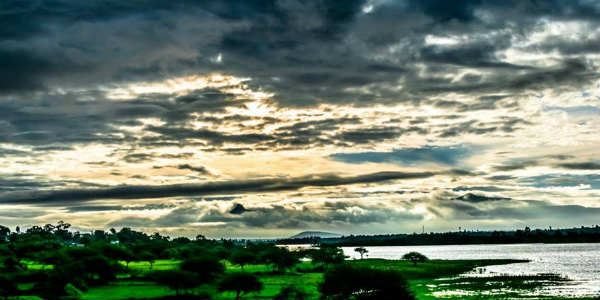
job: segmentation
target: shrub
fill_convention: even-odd
[[[340,265],[330,269],[324,274],[324,279],[318,289],[322,293],[323,299],[334,300],[347,300],[351,299],[358,300],[415,300],[408,288],[406,280],[401,276],[399,272],[388,270],[380,270],[361,267],[355,267],[347,265]]]
[[[225,267],[218,259],[214,257],[207,256],[205,257],[200,257],[187,259],[181,262],[180,266],[181,270],[182,270],[196,274],[196,278],[199,283],[209,283],[214,281],[219,276],[225,272]]]
[[[4,299],[8,299],[8,297],[16,295],[18,293],[18,289],[17,285],[12,279],[5,276],[0,276],[0,296],[4,298]]]
[[[174,290],[178,296],[183,294],[187,294],[189,290],[201,284],[200,283],[195,273],[190,272],[182,270],[166,270],[164,271],[156,271],[150,274],[149,278],[156,282],[160,284],[165,285]]]
[[[424,262],[428,260],[428,258],[424,255],[418,252],[410,252],[405,254],[401,257],[404,259],[409,260],[416,266],[418,262]]]
[[[219,292],[232,291],[236,293],[235,299],[237,300],[243,295],[253,292],[259,291],[263,289],[263,285],[258,278],[254,275],[250,273],[240,272],[236,273],[231,273],[227,275],[219,282],[218,288]]]
[[[304,290],[302,290],[295,286],[289,286],[282,288],[278,294],[274,296],[272,300],[303,300],[307,299],[308,295],[307,294]]]

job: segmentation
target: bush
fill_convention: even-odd
[[[239,272],[237,273],[233,273],[227,274],[219,283],[218,288],[219,292],[232,291],[236,293],[235,299],[238,300],[242,295],[247,294],[251,292],[259,291],[263,289],[263,285],[258,278],[254,275],[250,273]]]
[[[6,276],[0,276],[0,296],[4,298],[4,299],[8,299],[9,296],[13,296],[17,294],[18,292],[18,287],[16,283],[10,278]]]
[[[382,270],[360,267],[355,267],[343,264],[328,270],[324,275],[324,279],[318,289],[322,293],[323,299],[336,300],[415,300],[408,288],[406,280],[401,276],[399,272],[388,270]]]
[[[401,257],[404,259],[412,261],[415,266],[416,266],[418,262],[424,262],[428,260],[428,258],[424,255],[418,252],[410,252],[405,254]]]
[[[148,277],[159,284],[165,285],[174,290],[178,296],[183,294],[187,294],[189,290],[201,284],[200,283],[196,274],[194,273],[182,270],[167,270],[165,271],[156,271],[150,274]]]
[[[308,254],[314,264],[329,265],[339,264],[344,262],[346,257],[343,252],[342,248],[334,247],[322,246],[318,249],[312,249]]]
[[[233,264],[238,265],[243,269],[245,265],[251,264],[255,262],[256,260],[256,255],[249,251],[250,250],[241,249],[243,250],[238,250],[232,253],[229,259],[229,261]]]
[[[181,270],[187,271],[196,274],[196,278],[199,283],[209,283],[215,281],[217,278],[219,276],[225,272],[225,267],[217,258],[213,257],[205,256],[207,257],[200,257],[187,259],[183,261],[180,265]]]
[[[274,296],[272,300],[303,300],[307,299],[308,296],[306,292],[302,290],[295,286],[287,286],[283,288],[282,288],[278,294]]]

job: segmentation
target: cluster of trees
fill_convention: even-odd
[[[211,295],[199,295],[197,287],[208,286],[217,292],[229,292],[237,299],[249,293],[260,291],[264,287],[257,274],[245,271],[248,265],[267,265],[267,272],[281,274],[292,271],[301,272],[324,272],[324,280],[319,287],[324,299],[392,299],[385,295],[410,295],[405,291],[406,285],[400,274],[346,266],[344,252],[339,247],[323,247],[293,251],[268,243],[249,243],[241,245],[229,240],[209,240],[200,235],[193,239],[163,236],[157,233],[150,235],[125,228],[118,231],[113,229],[106,232],[98,230],[90,233],[72,232],[68,223],[60,222],[55,225],[35,226],[23,231],[17,228],[13,233],[8,227],[0,226],[0,298],[22,295],[36,295],[45,299],[75,298],[88,288],[108,284],[120,278],[150,281],[170,287],[178,297],[193,295],[197,298],[211,298]],[[301,287],[287,286],[274,298],[304,300],[307,295]],[[154,267],[154,261],[165,259],[178,261],[177,267],[164,270]],[[132,262],[148,262],[149,269],[142,272],[137,268],[130,268]],[[305,258],[310,258],[312,269],[298,269],[298,263]],[[227,270],[226,263],[239,266],[241,271]],[[33,287],[27,290],[19,290],[18,284],[26,284]],[[363,248],[358,251],[363,254],[369,251]],[[28,265],[35,265],[39,267],[28,269]],[[403,290],[405,294],[399,293],[395,288]],[[353,282],[351,287],[347,287],[347,282]]]
[[[353,235],[336,238],[322,238],[314,237],[294,239],[284,239],[275,241],[278,244],[309,244],[339,246],[400,246],[423,245],[480,244],[505,244],[528,243],[589,243],[600,242],[600,226],[596,225],[591,227],[581,227],[565,229],[530,229],[529,227],[512,231],[462,231],[438,233],[426,233],[375,235]]]

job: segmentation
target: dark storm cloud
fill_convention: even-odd
[[[29,152],[25,151],[18,150],[12,149],[0,148],[0,157],[13,156],[23,156],[29,154]]]
[[[496,197],[491,197],[479,194],[469,193],[460,196],[453,199],[457,200],[475,203],[493,201],[506,201],[511,200],[510,198]]]
[[[540,188],[557,187],[580,187],[583,189],[588,189],[587,186],[592,189],[600,189],[600,174],[589,174],[583,175],[573,174],[553,173],[551,174],[546,174],[528,177],[520,178],[517,182],[527,185]]]
[[[230,141],[281,149],[298,149],[328,144],[322,133],[332,133],[335,146],[349,146],[395,139],[410,133],[425,135],[432,130],[426,127],[380,127],[341,129],[339,125],[361,123],[356,119],[301,122],[270,135],[225,133],[212,130],[191,130],[182,126],[196,113],[223,111],[226,106],[243,104],[244,100],[231,101],[233,96],[213,89],[197,90],[185,95],[143,95],[132,101],[97,101],[106,98],[97,88],[141,81],[163,80],[178,76],[218,73],[251,78],[250,87],[275,93],[274,101],[283,106],[307,106],[329,103],[351,104],[359,106],[405,102],[417,105],[432,95],[441,100],[449,92],[474,96],[474,101],[437,100],[432,103],[438,107],[465,112],[518,105],[504,96],[519,96],[532,89],[551,88],[576,88],[597,78],[593,63],[579,54],[600,52],[592,47],[593,41],[543,42],[526,51],[557,51],[570,55],[556,58],[555,64],[543,67],[507,63],[499,52],[514,46],[513,42],[539,30],[541,20],[588,22],[593,29],[600,18],[598,8],[589,1],[462,1],[458,2],[402,0],[376,2],[367,14],[363,9],[368,1],[299,1],[295,0],[265,1],[123,1],[84,2],[71,0],[26,2],[11,0],[1,2],[0,36],[0,94],[8,95],[0,104],[0,142],[35,145],[85,143],[139,143],[149,147],[187,143],[197,138],[219,145]],[[506,121],[502,124],[479,124],[469,121],[436,132],[442,138],[471,134],[510,133],[528,124],[524,121]],[[139,126],[138,118],[160,118],[167,124],[143,129],[163,136],[142,139],[134,134],[120,130],[119,125]],[[427,36],[451,37],[460,36],[468,37],[453,45],[427,44]],[[57,93],[72,88],[80,92]],[[483,76],[470,70],[483,71]],[[465,74],[452,80],[455,74]],[[246,151],[231,151],[238,155]]]
[[[475,150],[475,147],[464,145],[457,145],[459,146],[447,147],[426,146],[419,148],[414,148],[398,149],[388,152],[373,152],[351,153],[338,153],[330,155],[332,159],[348,163],[391,163],[405,165],[415,165],[425,163],[435,163],[447,165],[456,165],[463,160],[471,156]]]
[[[557,164],[557,166],[562,168],[576,170],[600,170],[600,163],[596,162],[567,162],[563,163]]]
[[[360,129],[346,130],[339,133],[335,136],[333,138],[341,141],[356,144],[362,144],[375,143],[398,138],[406,134],[414,133],[424,135],[428,133],[428,129],[413,126],[406,128],[401,128],[388,126],[386,127],[369,127]]]
[[[56,83],[85,84],[101,81],[147,79],[166,74],[218,71],[253,77],[256,84],[275,91],[282,103],[301,105],[313,102],[329,102],[394,101],[383,97],[386,87],[405,80],[411,92],[452,90],[466,92],[477,90],[497,91],[526,89],[535,85],[549,86],[571,84],[590,79],[585,62],[565,60],[564,67],[555,70],[516,66],[503,62],[493,53],[511,46],[513,35],[524,36],[536,29],[536,21],[547,19],[595,22],[600,15],[597,8],[589,1],[462,1],[458,4],[441,1],[387,1],[374,6],[370,13],[362,12],[366,1],[243,1],[156,1],[123,3],[112,0],[102,4],[62,0],[51,3],[10,1],[2,2],[1,36],[13,42],[0,46],[0,52],[14,75],[4,74],[3,92],[50,87]],[[435,77],[411,76],[417,63],[449,72],[461,67],[494,69],[498,75],[483,78],[472,84],[449,85],[442,82],[435,83]],[[441,36],[466,34],[473,37],[459,45],[445,47],[424,44],[424,36],[428,34]],[[400,55],[384,57],[383,62],[374,60],[370,54],[380,53],[392,45],[405,45]],[[375,83],[371,92],[362,95],[343,92],[350,87],[364,86]],[[224,63],[213,63],[210,59],[221,52]],[[574,46],[553,45],[550,49],[569,48]],[[522,75],[514,76],[514,69],[523,71]]]
[[[259,228],[309,228],[316,225],[337,225],[342,226],[393,222],[413,222],[422,220],[422,216],[393,210],[387,207],[372,205],[365,205],[350,203],[334,202],[336,203],[325,203],[318,206],[304,206],[300,209],[293,207],[288,207],[281,205],[273,205],[269,207],[252,208],[251,211],[241,214],[236,215],[229,213],[223,213],[217,210],[210,210],[197,220],[201,222],[225,222],[231,226],[239,226]]]
[[[183,170],[188,170],[196,172],[203,175],[210,175],[212,174],[206,167],[202,166],[193,166],[189,164],[180,164],[182,165],[178,165],[177,168]]]
[[[493,167],[494,170],[499,171],[511,171],[525,169],[531,167],[537,166],[541,163],[540,162],[536,160],[526,160],[522,161],[516,161],[506,164]]]
[[[152,210],[171,209],[177,207],[173,204],[163,203],[156,203],[158,204],[135,205],[131,206],[113,205],[95,205],[73,206],[65,208],[70,212],[78,213],[79,212],[91,212],[114,211],[131,211]]]
[[[521,200],[481,194],[476,195],[469,193],[458,197],[451,193],[445,193],[434,196],[429,199],[415,199],[413,204],[428,203],[428,210],[435,214],[441,218],[450,218],[456,220],[502,220],[512,222],[522,222],[528,224],[535,224],[545,226],[549,224],[554,224],[559,220],[570,220],[574,218],[578,219],[579,224],[590,222],[594,223],[600,215],[600,208],[594,207],[588,207],[581,205],[557,205],[549,203],[545,201],[531,200]],[[466,200],[466,198],[472,199],[474,201]]]
[[[235,207],[239,210],[224,212],[216,208],[180,207],[156,219],[136,217],[126,217],[108,224],[112,226],[155,227],[171,227],[196,226],[200,223],[225,223],[227,227],[241,228],[239,227],[251,228],[272,229],[277,228],[282,229],[297,229],[328,225],[343,226],[394,222],[399,223],[408,222],[416,222],[422,220],[422,216],[394,210],[379,204],[366,205],[353,203],[331,202],[310,205],[304,205],[297,207],[290,207],[276,204],[265,207],[254,207],[246,209],[238,203]]]
[[[452,209],[452,214],[455,219],[469,219],[480,220],[484,219],[491,220],[519,220],[527,223],[536,222],[540,222],[544,225],[551,224],[557,220],[563,220],[567,219],[578,218],[580,224],[590,222],[594,223],[600,215],[600,208],[594,207],[588,207],[580,205],[555,205],[542,201],[526,200],[528,201],[520,201],[513,206],[501,205],[489,207],[480,207],[475,204],[463,204],[443,203],[441,206]]]
[[[501,192],[511,190],[509,189],[503,188],[495,186],[460,186],[452,189],[452,190],[456,192],[471,191],[494,192]]]
[[[218,182],[199,184],[188,184],[153,186],[125,186],[97,189],[70,189],[50,191],[36,191],[5,193],[0,194],[0,202],[7,203],[49,203],[67,203],[103,199],[128,199],[159,198],[183,196],[193,196],[228,193],[263,192],[294,190],[312,186],[321,187],[335,186],[364,183],[373,183],[391,180],[404,180],[433,177],[437,174],[432,172],[411,173],[395,172],[381,172],[348,177],[342,177],[331,174],[314,175],[302,177],[265,179],[240,181]]]

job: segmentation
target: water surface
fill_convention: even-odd
[[[403,254],[413,251],[423,253],[431,259],[527,259],[531,262],[486,267],[481,276],[488,276],[492,274],[509,274],[513,275],[526,274],[551,273],[560,274],[573,280],[570,284],[548,288],[539,293],[551,295],[568,295],[587,296],[600,294],[600,243],[587,244],[513,244],[491,245],[456,245],[434,246],[381,246],[365,247],[368,251],[368,258],[400,259]],[[361,256],[354,251],[354,247],[343,247],[344,253],[352,258],[357,259]]]

